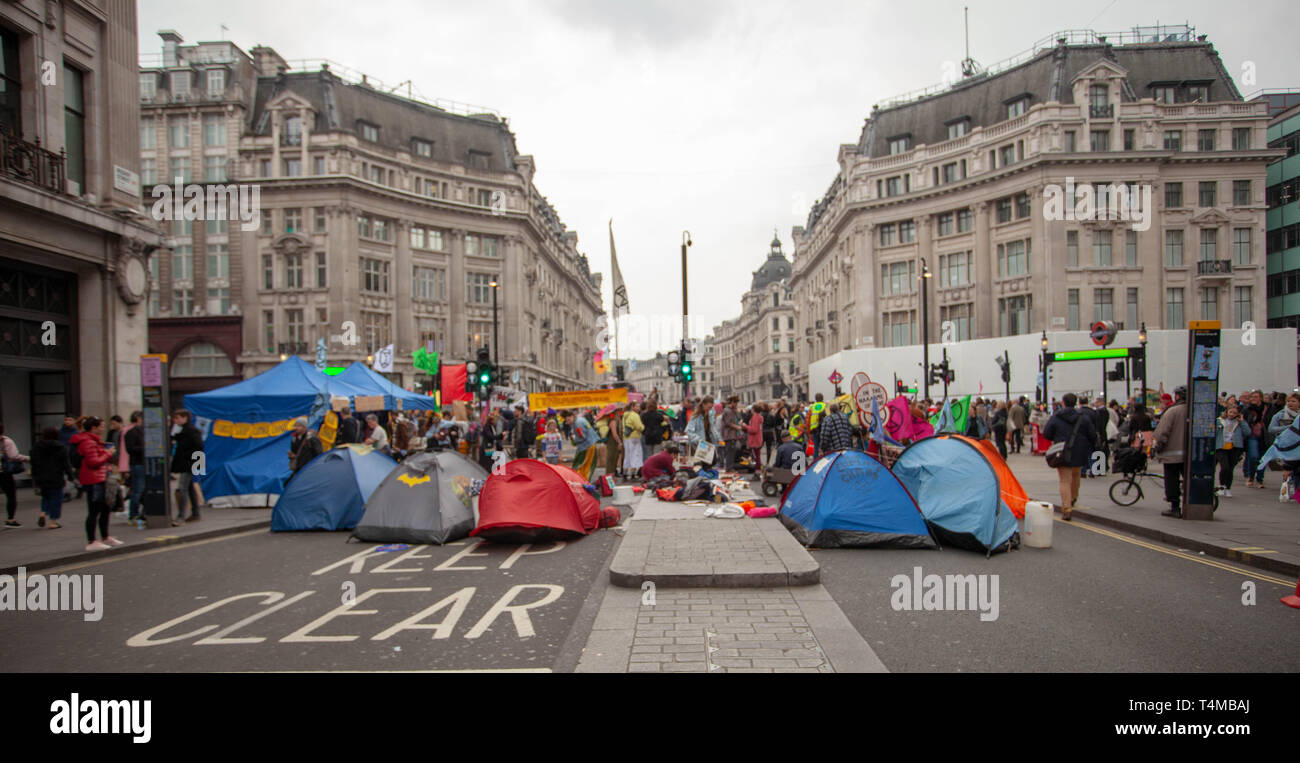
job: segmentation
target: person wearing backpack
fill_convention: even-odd
[[[1091,416],[1076,408],[1078,398],[1072,393],[1067,393],[1062,397],[1063,407],[1051,417],[1042,431],[1042,435],[1053,442],[1046,455],[1047,463],[1058,471],[1059,487],[1062,503],[1063,520],[1070,521],[1080,488],[1081,468],[1088,465],[1097,435]]]
[[[31,453],[32,476],[34,485],[39,489],[41,498],[41,513],[37,522],[38,526],[50,529],[58,529],[64,495],[65,478],[69,481],[75,481],[76,475],[69,461],[68,448],[61,443],[58,430],[53,427],[46,427],[41,434],[41,439],[34,446]]]

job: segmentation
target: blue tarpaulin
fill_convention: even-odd
[[[344,372],[333,378],[362,388],[372,390],[369,395],[384,395],[384,410],[438,410],[435,398],[406,390],[397,385],[365,365],[360,363],[353,363]]]
[[[820,459],[793,485],[781,509],[780,519],[801,543],[823,548],[860,547],[935,548],[935,544],[917,503],[896,477],[877,460],[860,451],[850,450],[832,453]]]
[[[392,458],[367,446],[349,444],[326,452],[314,459],[292,477],[273,510],[271,531],[332,530],[353,529],[363,516],[365,503],[387,475],[399,466]]]

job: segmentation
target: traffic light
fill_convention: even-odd
[[[693,379],[693,363],[690,356],[690,352],[684,342],[683,344],[680,357],[679,373],[680,371],[680,380],[684,383],[690,383]]]
[[[905,393],[907,389],[905,383],[901,380],[896,380],[896,394],[901,395]]]
[[[996,356],[995,360],[1001,369],[1001,379],[1006,383],[1010,383],[1010,364],[1008,359],[1003,356]]]
[[[477,363],[467,364],[474,366],[473,372],[467,367],[468,376],[472,379],[474,388],[486,395],[488,391],[497,381],[497,369],[491,364],[490,352],[487,347],[481,347],[477,353]]]

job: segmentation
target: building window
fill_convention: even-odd
[[[273,259],[272,255],[266,254],[262,256],[263,276],[263,290],[270,291],[274,289],[273,276]]]
[[[1233,243],[1233,263],[1236,265],[1247,265],[1251,263],[1252,233],[1251,228],[1234,228],[1233,234],[1234,238]]]
[[[210,98],[219,98],[223,96],[225,91],[225,75],[226,73],[224,69],[212,69],[207,71],[207,93]]]
[[[374,238],[381,241],[389,241],[389,234],[390,228],[389,223],[386,219],[380,218],[375,218],[373,224]]]
[[[371,142],[378,142],[379,136],[379,128],[372,124],[364,122],[357,122],[359,136],[364,140]]]
[[[157,78],[155,74],[151,73],[140,74],[140,90],[142,100],[151,100],[156,97],[157,83]],[[5,45],[7,54],[10,43],[6,40]],[[6,91],[10,83],[6,82]]]
[[[1031,298],[1028,294],[1012,297],[998,299],[1000,336],[1010,336],[1028,333],[1032,331],[1030,320],[1031,310]]]
[[[315,156],[313,159],[313,174],[319,176],[326,174],[326,169],[325,158],[321,156]]]
[[[1067,267],[1076,267],[1079,265],[1078,254],[1078,232],[1074,230],[1066,231],[1066,241]]]
[[[1132,329],[1140,326],[1139,317],[1139,290],[1135,287],[1129,287],[1127,290],[1126,319],[1125,327]]]
[[[1113,307],[1113,289],[1107,288],[1098,288],[1094,290],[1094,298],[1093,303],[1094,311],[1093,322],[1105,320],[1113,320],[1114,316]]]
[[[1010,198],[1003,198],[998,200],[996,206],[997,222],[1000,224],[1010,222],[1012,218],[1012,204]]]
[[[189,127],[188,118],[184,116],[176,116],[168,118],[169,136],[169,148],[188,148],[190,144],[189,137]]]
[[[970,208],[966,208],[957,211],[957,229],[958,233],[970,232],[973,228],[973,213]]]
[[[497,279],[494,274],[475,272],[466,274],[467,288],[467,301],[474,304],[485,305],[491,305],[493,288],[489,284]]]
[[[261,210],[261,222],[260,233],[263,235],[269,235],[274,232],[273,223],[273,215],[272,210],[266,209]]]
[[[1206,152],[1215,150],[1215,136],[1216,130],[1212,129],[1200,129],[1198,132],[1198,151]]]
[[[951,235],[953,232],[954,216],[952,212],[940,214],[937,219],[938,236],[941,237]]]
[[[170,180],[178,179],[182,183],[189,183],[191,180],[191,163],[189,157],[172,157],[170,161]]]
[[[283,177],[298,177],[302,176],[302,164],[300,158],[287,158],[283,160]]]
[[[906,294],[912,293],[915,280],[915,261],[898,262],[881,265],[881,282],[882,294],[886,296]]]
[[[1233,205],[1238,207],[1249,206],[1251,203],[1251,180],[1233,180]]]
[[[1187,101],[1194,103],[1205,103],[1209,101],[1209,85],[1190,85],[1187,89]]]
[[[1067,289],[1068,314],[1067,317],[1067,330],[1074,331],[1080,329],[1080,314],[1079,289],[1075,288]]]
[[[1218,305],[1218,287],[1205,287],[1202,292],[1201,315],[1201,320],[1219,320]]]
[[[1183,250],[1184,232],[1181,230],[1167,230],[1165,233],[1165,263],[1166,267],[1182,267],[1184,262],[1183,255]]]
[[[316,288],[327,288],[327,257],[325,251],[317,251],[315,254],[316,276]]]
[[[226,121],[224,116],[220,115],[205,115],[203,118],[203,140],[205,146],[213,147],[226,146]]]
[[[429,141],[415,138],[412,138],[412,148],[413,152],[417,157],[428,158],[432,158],[433,143]]]
[[[206,312],[210,315],[225,315],[229,314],[230,306],[230,291],[229,287],[221,286],[218,287],[210,286],[206,288],[207,296]]]
[[[190,72],[185,71],[183,72],[172,72],[170,78],[172,95],[174,101],[182,101],[188,98],[190,91]]]
[[[1110,140],[1109,136],[1110,132],[1107,130],[1095,130],[1090,132],[1090,150],[1094,152],[1104,152],[1109,150]]]
[[[1233,150],[1238,151],[1245,151],[1251,149],[1251,128],[1233,128],[1232,137]]]
[[[999,277],[1007,277],[1025,275],[1029,273],[1030,239],[1009,242],[1005,244],[998,244],[997,251],[997,268]]]
[[[468,153],[468,165],[474,169],[486,170],[490,169],[490,165],[491,155],[484,152],[470,150]]]
[[[954,328],[955,338],[958,342],[973,338],[973,319],[974,305],[970,303],[941,306],[940,321],[952,321]]]
[[[1171,104],[1175,103],[1175,88],[1172,86],[1156,86],[1153,95],[1155,100],[1160,103]]]
[[[949,140],[959,138],[969,133],[969,118],[965,118],[947,125],[947,134]]]
[[[1202,262],[1217,260],[1217,229],[1213,228],[1202,228],[1201,233],[1200,250]]]
[[[1021,219],[1029,217],[1031,213],[1030,195],[1026,192],[1015,196],[1016,214],[1016,218]]]
[[[887,178],[885,181],[886,196],[894,196],[902,194],[902,179],[900,175],[895,177]]]
[[[1182,131],[1178,130],[1166,130],[1164,133],[1164,149],[1170,151],[1181,151],[1181,145]]]
[[[1166,293],[1166,329],[1185,329],[1183,288],[1167,288]]]
[[[302,212],[301,208],[286,208],[283,215],[284,219],[284,233],[294,233],[302,231]]]
[[[173,288],[173,314],[180,316],[190,316],[193,312],[193,302],[192,291],[189,287]]]
[[[390,315],[386,313],[362,312],[363,332],[365,339],[367,352],[371,353],[391,343]]]
[[[904,221],[899,223],[899,243],[910,243],[915,242],[915,223],[912,221]]]
[[[1014,164],[1016,161],[1015,144],[1009,144],[999,149],[999,166],[1005,167]]]
[[[1135,129],[1125,129],[1123,132],[1123,151],[1131,151],[1135,150]]]
[[[156,160],[152,158],[142,158],[140,166],[141,184],[145,187],[152,186],[158,182],[157,167]]]
[[[140,141],[142,150],[150,150],[157,148],[156,137],[156,122],[154,118],[150,117],[142,117],[140,121]],[[4,85],[8,86],[7,81]]]
[[[419,344],[434,351],[438,350],[446,334],[446,322],[442,319],[423,317],[417,317],[417,331]]]
[[[316,233],[322,233],[326,232],[327,220],[325,209],[322,207],[316,207],[314,210],[314,229]]]
[[[910,147],[910,136],[902,136],[888,139],[888,150],[890,155],[905,153]]]
[[[1007,104],[1007,119],[1012,119],[1025,113],[1029,106],[1029,97],[1023,97]]]
[[[1073,153],[1077,151],[1076,136],[1076,132],[1072,130],[1064,132],[1064,151],[1067,153]]]
[[[1234,287],[1234,326],[1239,328],[1246,322],[1252,320],[1253,312],[1253,289],[1249,286]]]
[[[1125,235],[1125,265],[1128,267],[1138,267],[1138,236],[1136,230],[1128,229]]]
[[[276,337],[274,323],[274,312],[269,310],[263,312],[264,330],[264,343],[265,351],[269,353],[275,352],[276,346]]]
[[[171,276],[173,281],[192,281],[194,276],[193,267],[193,259],[192,248],[189,246],[178,246],[173,250],[172,259],[172,272]]]
[[[1109,230],[1095,230],[1092,237],[1093,241],[1094,266],[1099,267],[1110,267],[1112,264],[1112,232]]]
[[[285,272],[285,289],[298,289],[304,287],[303,276],[303,258],[301,254],[289,254],[284,256]]]
[[[66,159],[65,164],[66,178],[77,183],[81,193],[85,193],[85,169],[86,165],[85,132],[84,74],[78,69],[64,61],[64,103]],[[6,48],[5,55],[10,52]]]
[[[940,256],[939,263],[941,282],[941,287],[965,286],[971,284],[971,252],[959,252]]]
[[[895,347],[910,345],[913,341],[913,320],[911,310],[902,312],[885,313],[883,317],[884,334],[890,346]]]
[[[271,159],[260,159],[260,177],[267,178],[271,177]]]
[[[374,293],[389,294],[389,262],[382,260],[370,258],[361,258],[362,278],[361,287],[363,291]]]
[[[1203,181],[1199,183],[1199,206],[1204,207],[1214,207],[1216,204],[1217,181]]]
[[[227,178],[226,175],[226,158],[217,154],[216,156],[204,156],[204,178],[206,182],[225,182]]]
[[[214,279],[229,280],[230,276],[230,261],[228,244],[222,243],[212,243],[206,245],[206,278],[210,280]]]
[[[895,244],[895,225],[891,223],[881,225],[879,233],[881,247],[887,247]]]
[[[229,376],[234,374],[234,368],[225,352],[218,346],[205,342],[197,342],[188,346],[176,356],[169,370],[170,376],[177,377]]]
[[[1183,184],[1180,182],[1170,182],[1165,185],[1165,208],[1180,208],[1183,204]]]
[[[446,271],[441,268],[414,266],[414,299],[426,301],[446,301]]]
[[[492,237],[487,237],[475,235],[465,235],[465,250],[466,255],[474,256],[495,257],[499,256],[499,239]]]

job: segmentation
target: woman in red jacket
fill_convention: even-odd
[[[763,436],[764,414],[767,408],[766,404],[760,403],[753,406],[751,410],[751,415],[746,427],[747,438],[746,443],[751,452],[754,472],[757,473],[762,470],[761,450],[763,445]]]
[[[111,510],[106,497],[105,488],[108,466],[114,455],[115,448],[105,448],[102,442],[103,420],[92,416],[86,418],[82,423],[83,432],[73,436],[69,442],[70,447],[76,448],[81,457],[78,480],[86,492],[88,511],[85,527],[88,540],[86,550],[105,550],[113,546],[119,546],[124,544],[108,534],[109,518]],[[97,524],[102,541],[97,541],[95,531]]]

